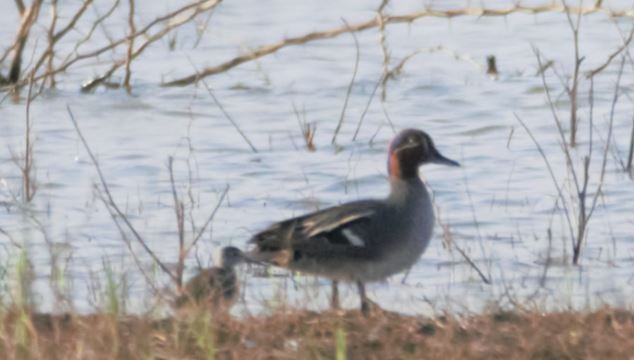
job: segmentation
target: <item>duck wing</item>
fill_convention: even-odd
[[[384,202],[372,200],[362,200],[333,207],[273,224],[268,228],[254,235],[250,242],[256,246],[248,255],[255,260],[267,262],[280,266],[286,267],[293,261],[306,255],[314,257],[345,253],[351,256],[366,256],[368,251],[366,246],[371,239],[372,226],[373,220],[384,206]]]

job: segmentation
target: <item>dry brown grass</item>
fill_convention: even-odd
[[[609,308],[605,308],[590,312],[523,313],[494,311],[462,318],[452,317],[423,318],[385,312],[376,313],[366,319],[356,311],[339,312],[329,311],[320,313],[298,310],[275,313],[271,315],[242,319],[220,316],[214,319],[198,314],[189,318],[155,320],[145,317],[94,315],[81,316],[37,314],[24,319],[17,311],[5,312],[0,327],[0,352],[12,358],[56,359],[79,358],[99,359],[104,358],[140,358],[191,359],[209,358],[230,359],[332,359],[343,356],[350,359],[569,359],[631,359],[634,353],[634,312]]]

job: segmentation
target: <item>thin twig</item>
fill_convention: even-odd
[[[358,40],[356,35],[354,32],[350,31],[354,41],[355,47],[355,62],[352,77],[347,89],[344,101],[339,120],[334,132],[331,142],[331,144],[335,144],[338,133],[343,123],[350,95],[357,75],[360,58],[360,52]],[[345,25],[349,28],[349,24],[344,19],[343,21]]]
[[[193,3],[188,4],[163,16],[159,16],[142,28],[133,34],[129,34],[102,47],[82,54],[78,54],[65,62],[54,70],[54,73],[59,73],[65,71],[76,62],[97,57],[102,54],[128,42],[131,38],[144,37],[148,38],[141,47],[134,52],[133,58],[136,58],[146,46],[158,40],[175,28],[180,26],[190,21],[198,15],[214,8],[220,3],[220,0],[200,0]],[[155,34],[149,35],[150,31],[159,23],[166,23],[164,27]],[[44,77],[50,76],[49,72],[39,75],[35,79],[36,81]],[[116,62],[116,68],[125,64],[125,59],[123,62],[119,61]],[[183,15],[192,9],[192,14]],[[77,48],[72,51],[76,52]]]
[[[362,125],[364,119],[366,115],[378,89],[381,84],[383,83],[384,75],[382,75],[376,83],[371,94],[361,115],[354,134],[352,140],[353,141],[355,141],[358,134]]]
[[[484,247],[482,234],[481,236],[480,224],[477,217],[476,211],[470,191],[468,178],[465,170],[463,168],[463,173],[464,177],[463,177],[468,200],[469,202],[469,206],[471,210],[473,222],[474,222],[478,239],[479,246],[483,257],[486,257],[486,253]],[[488,274],[490,279],[491,273],[491,263],[489,260],[488,265]]]
[[[581,13],[577,13],[576,21],[574,24],[566,3],[565,0],[562,0],[562,4],[567,10],[565,13],[570,27],[573,33],[574,53],[574,60],[575,58],[572,80],[572,84],[567,90],[570,100],[570,147],[576,147],[576,138],[578,122],[577,113],[578,108],[577,101],[580,66],[584,58],[579,55],[579,32],[581,17]]]
[[[67,105],[67,111],[71,121],[78,135],[96,170],[105,195],[107,200],[106,204],[114,210],[117,216],[121,219],[137,241],[160,268],[165,273],[177,284],[177,278],[170,270],[158,257],[141,236],[131,223],[128,218],[120,209],[114,200],[99,164],[88,143],[82,133],[69,105]]]
[[[586,212],[586,200],[587,196],[586,192],[589,172],[590,157],[586,156],[584,160],[584,185],[582,190],[578,193],[580,208],[579,212],[578,231],[575,245],[573,249],[573,264],[576,265],[578,264],[581,252],[581,247],[585,238],[587,227],[596,207],[599,196],[602,192],[602,188],[604,184],[604,178],[612,135],[614,114],[616,105],[618,101],[620,83],[625,63],[625,56],[623,56],[617,77],[617,80],[611,106],[608,130],[608,134],[602,160],[601,171],[598,185],[592,200],[592,204],[589,210]]]
[[[227,185],[223,191],[220,196],[219,200],[218,200],[216,205],[207,219],[203,225],[199,230],[197,234],[190,245],[186,250],[187,254],[197,244],[215,216],[220,207],[228,193],[231,186]]]
[[[93,0],[85,0],[66,25],[56,33],[54,32],[57,21],[57,0],[52,5],[53,17],[52,22],[49,28],[49,33],[48,37],[49,43],[46,49],[35,63],[34,69],[36,73],[48,58],[48,68],[44,76],[40,76],[36,77],[36,80],[50,76],[52,86],[54,86],[54,76],[56,72],[53,68],[54,48],[57,43],[71,30],[75,27],[76,24],[83,15]]]
[[[132,247],[132,243],[129,238],[127,234],[120,223],[117,219],[118,215],[108,204],[109,202],[105,196],[103,192],[95,183],[94,186],[95,190],[99,198],[106,206],[108,212],[128,249],[137,267],[145,279],[147,284],[149,284],[151,288],[153,293],[157,295],[161,295],[162,293],[157,287],[153,280],[147,272],[138,256]]]
[[[563,191],[555,175],[552,167],[543,149],[535,137],[530,129],[519,116],[515,113],[513,113],[516,119],[521,125],[528,134],[531,139],[532,140],[545,163],[552,181],[557,191],[559,197],[562,203],[562,206],[567,222],[571,239],[575,238],[570,215],[568,207],[563,194]]]
[[[173,157],[170,156],[168,160],[168,168],[172,193],[173,197],[174,207],[177,225],[178,237],[179,251],[178,262],[176,272],[178,290],[180,291],[182,287],[182,281],[184,269],[185,268],[184,263],[186,257],[185,246],[185,230],[184,225],[185,221],[184,206],[183,202],[180,200],[176,189],[173,172]]]
[[[128,44],[127,54],[125,66],[125,75],[123,85],[128,93],[129,95],[131,92],[130,82],[131,74],[131,64],[133,59],[134,41],[135,37],[131,36],[130,37]],[[129,31],[131,35],[136,33],[136,27],[134,21],[135,5],[134,0],[129,0],[129,9],[128,24],[130,31]],[[181,286],[180,282],[178,285]]]
[[[228,121],[229,121],[239,134],[244,140],[254,153],[258,153],[257,149],[248,138],[229,113],[225,109],[223,105],[215,95],[213,90],[209,86],[205,80],[202,80],[202,82],[210,96]]]
[[[436,213],[438,214],[437,221],[441,227],[443,231],[443,238],[449,250],[455,248],[470,267],[474,269],[485,284],[492,284],[491,279],[485,275],[477,265],[463,249],[454,242],[450,227],[448,224],[442,221],[440,209],[436,205]]]
[[[396,133],[396,129],[392,120],[387,111],[386,106],[385,108],[385,103],[381,102],[382,111],[393,133]]]
[[[579,191],[580,187],[579,181],[575,170],[570,152],[570,150],[565,138],[565,133],[560,119],[557,113],[554,102],[551,95],[550,90],[546,81],[545,72],[540,73],[541,78],[543,87],[546,94],[550,109],[558,131],[560,137],[562,149],[564,153],[566,158],[566,162],[571,172],[574,182],[575,187],[577,192]],[[540,54],[537,48],[533,47],[533,50],[535,54],[540,68],[543,66]]]
[[[590,71],[586,72],[586,78],[590,78],[602,71],[611,63],[613,59],[617,57],[623,50],[627,49],[634,38],[634,25],[629,33],[629,34],[620,47],[612,53],[611,53],[603,64]]]
[[[30,110],[31,106],[34,71],[31,72],[26,103],[26,118],[25,141],[25,149],[24,162],[22,170],[23,186],[23,200],[27,203],[31,202],[35,194],[35,185],[32,178],[33,156],[33,147],[31,141],[31,134],[32,126]]]
[[[93,6],[93,8],[96,14],[97,18],[92,24],[91,27],[84,37],[75,43],[73,49],[66,57],[62,62],[63,63],[68,62],[72,55],[77,53],[78,49],[85,43],[91,39],[95,31],[106,19],[112,15],[119,4],[121,0],[115,0],[112,5],[104,15],[99,15],[97,8]],[[107,33],[103,35],[108,38],[109,38]]]
[[[591,217],[596,207],[599,196],[601,194],[604,183],[604,178],[606,169],[607,161],[607,157],[612,137],[613,129],[613,124],[616,105],[618,101],[619,95],[619,89],[624,67],[625,57],[623,57],[620,66],[619,71],[617,76],[617,80],[611,106],[608,129],[608,134],[605,147],[602,161],[601,170],[599,181],[599,184],[593,198],[593,201],[588,214],[588,219]]]

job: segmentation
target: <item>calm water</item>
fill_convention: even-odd
[[[99,89],[93,95],[79,92],[80,84],[105,71],[120,52],[83,62],[58,77],[58,88],[43,93],[32,105],[35,163],[38,191],[32,205],[19,205],[20,171],[11,159],[23,151],[25,103],[8,99],[0,104],[0,229],[0,264],[10,267],[20,250],[14,244],[27,245],[36,270],[36,296],[43,310],[51,307],[49,240],[60,257],[78,311],[91,311],[93,288],[103,282],[105,264],[110,264],[117,276],[126,276],[133,310],[143,306],[146,291],[143,280],[106,209],[95,194],[96,172],[70,123],[66,108],[69,104],[99,161],[116,200],[155,252],[167,263],[176,263],[178,246],[167,164],[168,157],[174,156],[178,189],[196,202],[189,212],[198,227],[204,222],[228,184],[229,193],[196,251],[201,263],[208,264],[214,251],[226,243],[243,247],[252,233],[277,220],[354,199],[383,196],[387,193],[385,148],[394,133],[385,116],[386,112],[397,130],[414,126],[430,133],[443,153],[463,163],[463,168],[423,167],[420,172],[433,192],[443,221],[449,225],[455,241],[494,282],[486,286],[457,252],[445,248],[439,226],[431,246],[405,280],[400,274],[385,283],[370,285],[369,294],[387,309],[426,314],[441,309],[476,310],[488,302],[517,300],[555,308],[604,304],[627,305],[634,293],[634,185],[617,160],[626,157],[632,123],[633,64],[627,62],[622,81],[622,94],[614,118],[614,145],[608,158],[604,189],[590,226],[579,268],[570,266],[570,241],[562,212],[556,209],[557,193],[536,147],[514,117],[517,112],[539,139],[569,199],[575,196],[552,117],[545,98],[531,46],[539,48],[561,74],[570,74],[573,62],[572,36],[564,14],[516,14],[503,18],[425,18],[408,25],[389,25],[386,32],[392,67],[411,52],[444,46],[445,51],[424,51],[408,62],[397,79],[389,82],[384,104],[377,95],[370,107],[356,141],[351,138],[383,66],[377,30],[359,32],[360,66],[336,148],[330,145],[353,69],[356,50],[351,35],[291,47],[206,80],[257,150],[255,154],[219,110],[204,87],[163,88],[159,82],[193,73],[192,63],[199,68],[220,63],[248,49],[305,33],[342,26],[342,17],[352,24],[372,18],[377,1],[309,1],[301,2],[240,0],[223,3],[215,10],[197,48],[194,23],[177,30],[175,50],[170,51],[166,40],[155,44],[133,63],[133,92]],[[252,276],[245,270],[246,296],[240,309],[257,312],[265,302],[285,299],[290,303],[319,309],[327,304],[328,282],[307,277],[291,278],[281,270],[272,277]],[[580,42],[584,70],[598,67],[621,43],[617,25],[627,34],[632,18],[615,20],[600,13],[583,18]],[[594,154],[589,190],[595,192],[619,60],[595,79]],[[582,80],[580,92],[580,146],[573,153],[576,168],[588,150],[588,80]],[[84,52],[102,45],[106,33],[116,38],[126,31],[126,9],[124,5],[84,48]],[[13,38],[19,19],[11,1],[1,3],[0,30],[3,50]],[[138,1],[138,25],[185,3],[181,1],[154,2]],[[292,104],[305,111],[307,120],[316,125],[316,152],[306,152]],[[550,72],[548,78],[562,118],[568,119],[566,96],[557,77]],[[496,55],[501,76],[495,81],[484,75],[485,57]],[[89,17],[59,47],[66,53],[90,26]],[[398,2],[387,8],[390,15],[414,11],[421,5]],[[357,306],[357,295],[349,288],[344,293],[346,305]],[[64,3],[60,11],[65,22],[77,2]],[[453,0],[435,6],[445,8],[462,7],[465,3]],[[609,1],[608,7],[630,8],[630,1]],[[151,260],[135,245],[143,264],[151,269]],[[96,7],[104,14],[110,2],[99,0]],[[33,38],[45,44],[45,35],[40,28]],[[489,1],[486,6],[506,6],[511,2]],[[187,265],[193,272],[197,262],[192,254]],[[44,8],[41,21],[48,24],[48,10]],[[546,232],[550,226],[554,234],[550,245]]]

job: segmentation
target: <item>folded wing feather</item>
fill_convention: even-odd
[[[288,250],[310,244],[316,241],[325,241],[331,245],[342,246],[361,247],[365,245],[363,228],[357,225],[370,220],[376,213],[381,204],[377,201],[357,201],[288,220],[274,224],[254,236],[250,242],[256,245],[256,252],[272,252]]]

